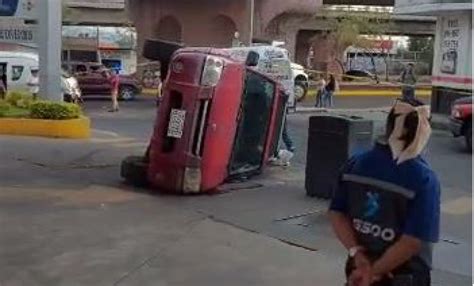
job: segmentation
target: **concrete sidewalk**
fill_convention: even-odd
[[[301,190],[288,189],[301,179],[299,175],[289,179],[281,180],[283,169],[278,169],[252,183],[254,187],[247,185],[234,185],[221,195],[184,197],[160,195],[121,184],[118,167],[124,152],[103,143],[96,143],[21,137],[0,137],[0,180],[2,184],[0,191],[0,224],[2,231],[0,238],[0,285],[262,285],[342,285],[341,271],[343,256],[331,256],[321,251],[311,250],[292,241],[292,233],[300,228],[289,231],[293,226],[275,220],[313,209],[318,204],[305,198]]]
[[[299,165],[289,168],[276,167],[247,183],[224,186],[222,194],[184,197],[164,195],[124,185],[119,177],[119,166],[121,158],[132,153],[141,154],[146,146],[122,144],[121,138],[132,144],[131,138],[122,138],[114,133],[96,132],[90,141],[76,141],[0,136],[0,180],[2,184],[0,191],[0,258],[0,285],[243,285],[307,285],[336,286],[343,285],[342,272],[346,253],[333,236],[326,216],[327,202],[306,197],[304,189],[304,167]],[[446,271],[435,270],[433,285],[460,286],[470,284],[470,277]]]

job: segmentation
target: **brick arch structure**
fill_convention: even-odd
[[[179,20],[175,17],[171,15],[166,15],[160,19],[154,30],[154,37],[157,38],[175,42],[182,42],[182,26]]]
[[[257,15],[256,20],[259,27],[256,32],[259,33],[265,33],[266,28],[273,22],[277,19],[286,14],[314,14],[322,5],[322,0],[259,0],[257,7]]]
[[[213,40],[210,41],[213,46],[221,48],[227,48],[232,46],[232,42],[235,33],[238,29],[237,25],[233,19],[227,15],[221,14],[211,19],[210,23],[210,30],[213,36]]]

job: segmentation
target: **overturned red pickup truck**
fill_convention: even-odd
[[[122,162],[121,175],[128,181],[135,184],[148,185],[159,190],[177,193],[196,193],[213,191],[220,185],[228,180],[243,176],[247,177],[261,172],[270,157],[277,150],[287,106],[287,96],[279,84],[255,69],[259,55],[250,50],[245,62],[234,61],[226,50],[211,48],[183,48],[176,44],[162,41],[148,40],[144,48],[144,56],[152,60],[159,60],[162,64],[162,74],[167,75],[162,90],[162,101],[158,109],[154,132],[145,156],[141,157],[128,157]]]

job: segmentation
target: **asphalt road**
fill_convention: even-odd
[[[427,150],[427,159],[439,176],[442,186],[442,241],[436,249],[440,250],[435,254],[444,258],[439,260],[442,268],[464,275],[469,275],[471,268],[471,215],[472,211],[471,202],[472,170],[471,161],[473,156],[465,151],[463,139],[454,139],[448,132],[436,130],[433,134]],[[119,134],[123,137],[129,137],[134,139],[135,144],[143,147],[136,149],[140,152],[146,148],[147,143],[150,138],[156,112],[154,100],[148,97],[141,97],[133,102],[121,102],[121,110],[117,113],[108,113],[107,110],[110,104],[108,101],[86,101],[85,106],[85,111],[93,120],[95,132],[110,132]],[[290,133],[295,142],[297,151],[292,163],[300,172],[304,172],[307,139],[308,119],[311,114],[291,114],[288,121]],[[383,107],[391,104],[394,98],[366,97],[336,98],[336,106],[343,108],[354,108]]]

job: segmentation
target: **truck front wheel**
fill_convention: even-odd
[[[148,185],[147,175],[148,165],[146,158],[141,156],[130,156],[125,158],[122,162],[121,167],[121,176],[129,183],[135,186],[140,187],[144,187]]]
[[[125,85],[119,87],[119,98],[122,100],[127,101],[134,100],[137,94],[136,90],[131,86]]]
[[[469,121],[465,129],[464,134],[467,150],[470,152],[472,152],[472,125],[471,121]]]

